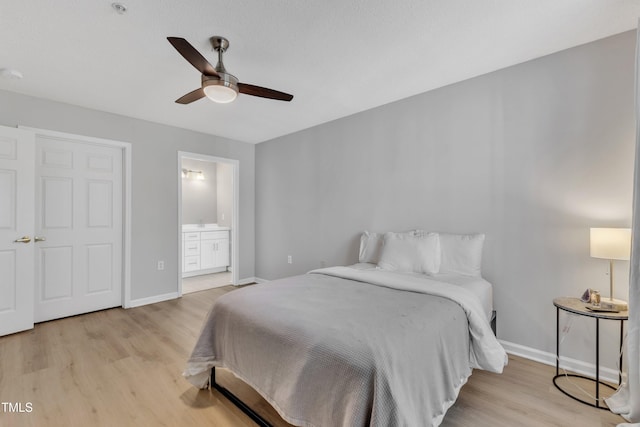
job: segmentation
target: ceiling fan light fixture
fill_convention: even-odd
[[[208,98],[217,103],[229,103],[234,101],[238,94],[237,78],[229,74],[220,74],[220,78],[213,78],[203,79],[203,91]]]
[[[229,103],[234,101],[237,96],[237,92],[231,88],[223,85],[211,85],[204,88],[205,95],[211,100],[217,103]]]

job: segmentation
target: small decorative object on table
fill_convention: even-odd
[[[593,290],[591,294],[591,303],[593,307],[600,307],[601,299],[600,292],[596,290]]]
[[[587,303],[591,302],[591,294],[592,290],[589,288],[588,287],[582,295],[580,299],[582,302]]]

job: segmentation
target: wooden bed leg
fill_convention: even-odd
[[[231,392],[227,389],[216,382],[215,371],[215,367],[212,367],[211,371],[210,384],[210,388],[218,391],[232,403],[253,420],[258,426],[263,427],[274,427]]]

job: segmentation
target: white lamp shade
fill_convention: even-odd
[[[614,260],[629,260],[631,249],[631,229],[625,228],[590,228],[590,257]]]

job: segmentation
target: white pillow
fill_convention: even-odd
[[[414,272],[432,275],[438,273],[440,266],[440,247],[438,234],[434,233],[417,234],[413,233],[409,234],[405,233],[393,233],[389,232],[384,234],[384,240],[378,266],[382,269],[395,271]]]
[[[439,233],[441,253],[440,273],[455,273],[477,277],[481,277],[482,250],[485,238],[485,234],[470,234],[466,235],[458,234]]]
[[[360,244],[359,259],[359,263],[371,263],[376,264],[379,262],[383,239],[383,235],[381,234],[364,231],[361,236]]]
[[[384,234],[366,231],[364,231],[361,236],[359,254],[359,263],[369,263],[378,264],[379,261],[384,238]],[[415,235],[419,230],[411,230],[397,234]]]

